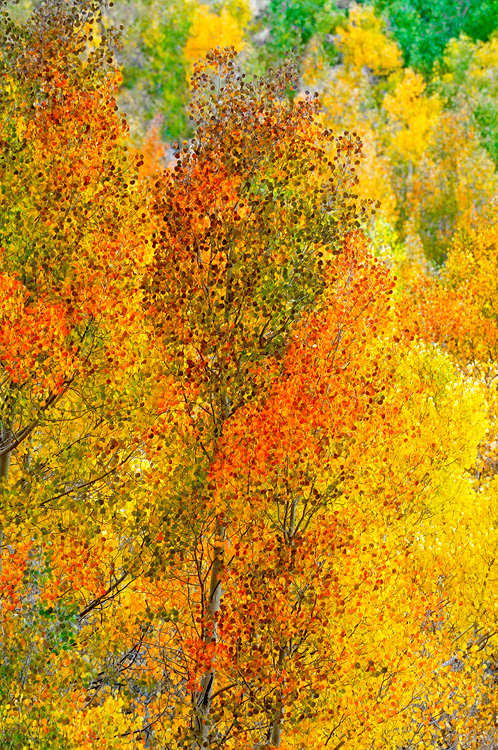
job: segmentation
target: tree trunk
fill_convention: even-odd
[[[280,747],[283,724],[284,709],[283,707],[281,691],[278,691],[277,698],[277,707],[274,716],[271,731],[269,745],[276,748]]]
[[[9,471],[10,465],[11,451],[9,451],[0,456],[0,493],[4,487],[6,487],[8,483]],[[9,443],[12,438],[12,431],[11,427],[4,424],[2,424],[0,438],[0,446],[2,446]],[[3,566],[3,557],[4,535],[3,529],[0,525],[0,575],[2,574]]]
[[[204,634],[205,644],[217,642],[217,628],[216,617],[220,607],[222,593],[220,577],[223,566],[223,548],[217,543],[223,543],[225,538],[225,528],[218,520],[215,532],[215,544],[213,548],[213,562],[211,570],[209,593],[206,609],[206,630]],[[209,728],[209,722],[208,718],[210,713],[215,676],[214,662],[211,669],[204,674],[201,680],[200,690],[195,695],[194,717],[195,739],[191,750],[208,747]]]
[[[10,465],[11,451],[0,455],[0,482],[7,485]],[[11,427],[2,424],[0,436],[0,446],[2,447],[10,442],[13,436]]]

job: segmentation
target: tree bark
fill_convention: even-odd
[[[223,566],[223,556],[222,547],[218,543],[223,543],[225,538],[225,528],[218,520],[215,532],[215,544],[213,548],[213,560],[210,579],[209,593],[206,608],[206,630],[204,636],[204,640],[206,644],[217,642],[217,628],[216,617],[220,607],[222,593],[220,577]],[[208,747],[209,727],[208,719],[211,708],[212,698],[216,672],[213,663],[211,669],[204,674],[201,680],[200,689],[195,695],[195,715],[194,719],[195,737],[192,750]]]
[[[11,427],[2,424],[0,438],[0,483],[7,484],[8,480],[12,448],[7,451],[2,450],[11,443],[13,435]]]
[[[5,486],[7,486],[8,482],[10,464],[11,454],[11,449],[10,451],[1,453],[0,456],[0,493]],[[2,447],[9,444],[12,440],[12,430],[11,425],[7,426],[2,422],[0,438],[0,446]],[[3,568],[3,557],[4,535],[3,529],[0,525],[0,575],[2,574]]]

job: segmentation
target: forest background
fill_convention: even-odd
[[[498,510],[498,266],[497,186],[498,134],[498,3],[467,0],[348,2],[213,2],[140,0],[104,5],[94,0],[1,3],[0,32],[0,545],[0,746],[6,750],[241,749],[497,748],[498,744],[497,651]]]

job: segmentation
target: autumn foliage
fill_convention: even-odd
[[[496,472],[498,464],[496,279],[497,229],[492,207],[476,213],[462,173],[443,196],[425,194],[424,181],[446,169],[440,140],[456,138],[459,122],[443,118],[438,97],[427,95],[420,74],[404,69],[395,43],[387,43],[373,11],[356,9],[357,21],[342,32],[343,66],[319,95],[297,91],[299,72],[291,62],[266,77],[245,75],[234,47],[207,51],[194,68],[190,86],[193,138],[174,145],[170,164],[155,120],[141,150],[130,147],[128,126],[116,103],[121,79],[112,57],[119,42],[111,29],[95,45],[91,30],[100,23],[101,6],[92,0],[45,0],[24,23],[14,23],[2,6],[0,33],[0,422],[0,625],[0,743],[6,750],[162,748],[288,749],[479,747],[495,741],[496,611]],[[429,238],[433,248],[451,235],[447,262],[437,274],[419,252],[395,258],[378,250],[382,222],[401,221],[412,239],[452,190],[461,201],[457,230]],[[331,115],[333,98],[360,89],[364,64],[380,79],[395,76],[383,106],[391,135],[383,157],[371,122],[343,106],[343,130]],[[218,18],[235,35],[236,23],[222,9]],[[387,206],[379,210],[383,184]]]

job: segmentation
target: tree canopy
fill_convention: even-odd
[[[497,231],[493,139],[477,109],[492,97],[495,42],[462,37],[446,46],[440,66],[428,82],[408,61],[374,7],[351,6],[336,29],[332,56],[313,25],[329,6],[318,7],[300,38],[302,56],[265,72],[251,73],[250,41],[242,32],[249,18],[244,6],[193,7],[175,23],[186,56],[173,59],[158,5],[146,32],[151,53],[135,75],[110,20],[119,10],[92,0],[44,0],[23,17],[2,2],[0,21],[0,619],[0,745],[7,750],[123,750],[127,748],[242,750],[473,748],[496,745],[497,501]],[[120,106],[140,77],[161,103],[141,144]],[[166,144],[160,119],[181,130],[188,97],[189,137]],[[191,71],[186,99],[183,79],[174,98],[168,85]],[[212,32],[229,44],[206,49]],[[294,6],[283,13],[295,27]]]

